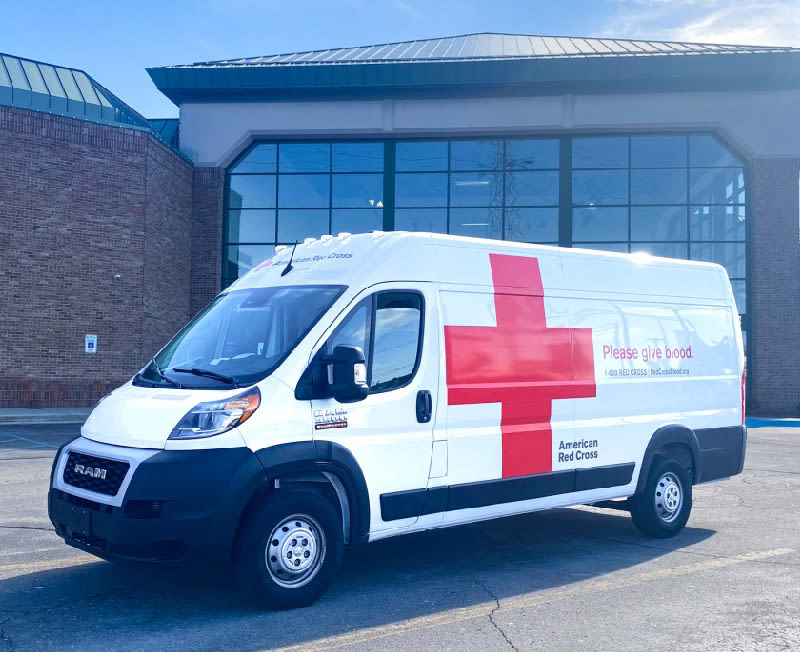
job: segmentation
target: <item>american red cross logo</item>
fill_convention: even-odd
[[[594,397],[596,393],[591,328],[548,328],[545,315],[543,286],[537,258],[489,254],[495,295],[496,327],[468,326],[445,326],[445,346],[447,370],[448,405],[502,403],[502,477],[513,477],[552,471],[552,432],[551,425],[552,401],[556,399]]]

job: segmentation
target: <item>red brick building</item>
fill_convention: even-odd
[[[750,412],[774,415],[800,414],[800,127],[800,53],[799,49],[475,33],[459,37],[174,66],[149,70],[157,87],[180,107],[179,134],[176,121],[147,121],[84,73],[4,56],[0,57],[0,238],[5,282],[0,291],[0,406],[87,405],[137,371],[172,334],[219,291],[282,244],[327,232],[406,229],[424,230],[714,261],[728,268],[747,340]],[[85,335],[97,335],[97,353],[85,353]]]
[[[0,294],[0,407],[89,406],[107,391],[129,379],[190,317],[192,206],[192,164],[159,138],[150,124],[83,73],[4,56],[0,79],[0,111],[0,247],[3,273]],[[97,335],[97,353],[84,353],[85,335]],[[12,72],[17,74],[14,85],[7,85]]]

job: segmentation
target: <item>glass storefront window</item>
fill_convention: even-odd
[[[597,206],[623,204],[628,205],[628,172],[624,170],[577,170],[572,173],[573,199],[573,204]]]
[[[286,243],[301,242],[312,234],[320,235],[329,232],[329,211],[325,209],[296,209],[292,210],[278,210],[278,243]]]
[[[448,175],[440,173],[398,173],[396,177],[396,189],[395,202],[397,207],[443,207],[448,205],[448,193],[447,189]]]
[[[683,206],[638,206],[630,208],[631,233],[631,241],[666,241],[679,240],[684,241],[688,240],[687,229],[687,208]]]
[[[255,147],[231,169],[231,173],[275,173],[277,170],[277,145],[273,144],[260,144]]]
[[[723,147],[713,135],[707,134],[697,134],[689,136],[690,167],[738,167],[741,165],[733,155],[727,149]]]
[[[332,208],[374,208],[383,206],[383,174],[340,174],[332,176]]]
[[[363,233],[383,229],[383,211],[374,209],[334,209],[332,212],[332,222],[331,233],[336,234],[341,232],[356,233]]]
[[[572,144],[572,164],[574,169],[628,168],[628,139],[624,137],[605,137],[586,137],[574,138]]]
[[[745,206],[705,206],[695,207],[690,207],[691,233],[692,240],[705,241],[711,240],[724,241],[745,241]]]
[[[436,142],[399,142],[396,146],[396,168],[397,172],[412,171],[439,171],[448,169],[448,142],[444,141]]]
[[[502,206],[502,173],[454,173],[450,175],[450,206]]]
[[[450,146],[450,169],[455,170],[491,170],[503,168],[503,149],[501,141],[453,141]]]
[[[515,171],[506,173],[505,204],[509,206],[557,206],[559,199],[559,186],[558,171]]]
[[[631,204],[687,204],[686,168],[683,169],[637,169],[631,170]]]
[[[272,175],[236,175],[230,177],[228,208],[274,208],[276,204],[276,177]]]
[[[631,168],[687,168],[687,140],[685,136],[632,136],[630,140]]]
[[[332,164],[334,172],[363,172],[372,171],[379,172],[383,170],[384,150],[382,143],[333,143],[332,148]]]
[[[449,229],[450,234],[483,238],[500,239],[502,231],[502,211],[496,208],[457,208],[451,210]]]
[[[584,242],[619,241],[628,239],[628,207],[593,207],[591,208],[574,208],[573,213],[573,239],[575,243]]]
[[[284,173],[315,172],[330,172],[331,158],[331,144],[322,144],[304,143],[302,144],[280,144],[279,149],[279,172]]]
[[[683,243],[661,242],[653,243],[633,242],[630,246],[631,253],[641,252],[649,254],[653,256],[671,258],[685,259],[688,257],[687,244]]]
[[[330,199],[330,185],[331,177],[327,175],[316,174],[312,175],[297,174],[293,175],[281,175],[279,179],[278,192],[278,204],[280,208],[305,208],[328,207]]]
[[[504,239],[524,242],[558,244],[559,232],[559,216],[557,208],[506,208],[504,215]]]
[[[507,167],[513,169],[548,169],[557,170],[559,166],[559,141],[554,139],[541,139],[535,140],[516,139],[506,141],[506,153]]]
[[[331,233],[391,229],[445,233],[626,252],[646,251],[654,255],[712,261],[724,265],[731,278],[739,309],[744,313],[746,301],[746,191],[743,164],[713,134],[705,133],[570,135],[540,138],[516,136],[439,139],[306,142],[256,142],[228,170],[224,216],[223,281],[226,285],[272,253],[274,246]],[[562,162],[561,151],[570,155]]]
[[[232,209],[227,212],[227,234],[226,241],[231,242],[237,241],[247,243],[272,242],[275,238],[276,218],[274,210],[252,209]]]
[[[690,170],[690,192],[691,202],[695,204],[745,204],[745,192],[742,168],[700,168]]]
[[[395,230],[431,232],[438,233],[447,233],[447,208],[428,209],[424,208],[404,209],[397,208],[395,212]]]

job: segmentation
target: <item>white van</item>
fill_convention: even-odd
[[[686,525],[692,505],[692,485],[740,473],[745,453],[743,348],[737,310],[726,273],[719,265],[429,234],[396,232],[324,237],[281,250],[224,291],[127,383],[100,401],[82,427],[81,436],[63,446],[54,462],[49,499],[50,520],[67,543],[104,558],[155,561],[203,558],[221,564],[232,560],[244,586],[271,606],[307,605],[325,591],[341,561],[344,547],[400,534],[549,508],[626,498],[635,525],[649,536],[672,537]]]

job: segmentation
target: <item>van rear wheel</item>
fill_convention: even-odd
[[[692,487],[689,471],[675,459],[663,459],[652,466],[643,490],[630,498],[630,509],[633,523],[641,532],[652,537],[665,538],[675,536],[685,527],[690,515],[692,504]]]
[[[343,534],[339,514],[327,499],[314,491],[299,491],[290,490],[274,492],[266,503],[253,512],[244,526],[239,539],[236,563],[237,581],[246,592],[268,607],[278,609],[295,608],[310,605],[326,591],[341,563],[343,554]]]

